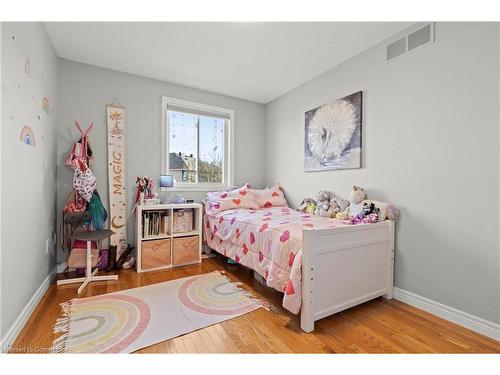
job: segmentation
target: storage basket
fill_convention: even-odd
[[[193,209],[182,209],[173,212],[173,216],[172,221],[173,219],[172,227],[173,233],[182,233],[189,232],[193,231]]]

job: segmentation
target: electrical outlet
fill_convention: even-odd
[[[50,243],[50,239],[46,239],[45,254],[48,254]]]

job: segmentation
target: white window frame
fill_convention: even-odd
[[[224,121],[224,153],[223,157],[224,163],[222,184],[210,183],[185,183],[176,181],[173,188],[169,188],[169,191],[212,191],[223,190],[230,186],[234,186],[234,110],[184,100],[170,97],[162,96],[162,146],[161,169],[161,174],[168,174],[169,168],[169,130],[170,128],[168,112],[168,105],[172,106],[185,108],[188,113],[191,110],[207,112],[213,114],[215,118],[218,114],[230,117]]]

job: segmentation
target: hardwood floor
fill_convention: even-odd
[[[243,287],[269,302],[272,310],[258,309],[245,315],[142,349],[137,353],[500,353],[500,343],[420,310],[395,300],[387,301],[381,298],[360,305],[317,322],[313,333],[307,334],[300,329],[299,318],[281,308],[281,294],[263,286],[254,279],[251,271],[242,267],[225,264],[220,258],[203,259],[202,264],[155,272],[139,274],[132,270],[120,270],[118,281],[92,283],[81,296],[86,297],[132,288],[197,274],[224,269],[231,279],[241,281]],[[60,314],[59,304],[75,297],[77,285],[56,286],[52,284],[13,345],[11,352],[47,352],[56,336],[51,329]]]

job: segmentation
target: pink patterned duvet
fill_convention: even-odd
[[[268,286],[280,291],[284,292],[283,307],[296,315],[300,310],[301,304],[301,269],[302,247],[302,230],[309,227],[319,229],[346,226],[341,221],[303,213],[286,207],[273,207],[256,210],[248,209],[233,209],[220,212],[212,216],[204,215],[204,226],[207,243],[209,247],[241,264],[254,270],[264,277]]]

